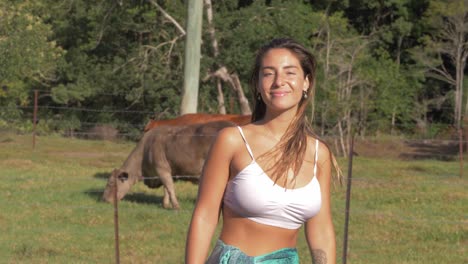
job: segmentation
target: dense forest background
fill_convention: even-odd
[[[337,136],[342,139],[343,150],[351,133],[357,133],[361,136],[389,133],[433,137],[446,134],[463,126],[463,119],[468,113],[468,93],[464,82],[466,58],[468,54],[468,0],[347,0],[340,1],[318,0],[223,0],[205,1],[198,108],[198,112],[217,113],[241,113],[241,107],[232,80],[237,80],[248,98],[252,96],[248,88],[248,81],[255,50],[273,37],[292,37],[307,46],[318,60],[315,107],[310,109],[310,115],[319,134]],[[86,124],[111,124],[120,131],[135,131],[135,124],[144,124],[151,118],[169,118],[179,115],[183,83],[185,35],[188,0],[105,0],[0,0],[0,126],[28,132],[32,126],[32,108],[35,90],[39,91],[39,128],[49,132],[78,131],[86,129]],[[94,109],[97,111],[64,111],[67,109]],[[212,12],[212,20],[206,15]]]

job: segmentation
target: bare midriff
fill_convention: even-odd
[[[237,247],[249,256],[257,256],[265,254],[284,248],[295,248],[297,239],[298,229],[288,229],[261,224],[237,215],[231,210],[226,205],[223,209],[223,227],[221,231],[220,239],[226,244]]]

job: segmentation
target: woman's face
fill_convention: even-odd
[[[259,80],[258,91],[261,95],[263,100],[267,106],[267,110],[282,111],[293,109],[297,109],[299,103],[303,95],[303,91],[307,91],[309,84],[309,80],[304,76],[304,72],[298,59],[294,53],[287,49],[281,48],[276,49],[272,49],[266,52],[262,60],[259,75]]]

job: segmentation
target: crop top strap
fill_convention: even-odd
[[[246,148],[252,159],[252,160],[256,160],[255,159],[253,155],[253,153],[244,135],[242,128],[239,126],[236,127],[238,128],[241,135],[245,143]]]
[[[319,142],[317,138],[316,140],[315,153],[315,157],[314,172],[314,177],[316,177],[317,167],[318,156],[318,152]]]

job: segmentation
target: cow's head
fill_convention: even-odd
[[[111,202],[109,203],[114,203],[116,197],[115,192],[117,189],[117,199],[120,200],[124,197],[134,183],[130,178],[128,172],[117,169],[114,170],[109,178],[105,189],[102,197],[104,201]]]

